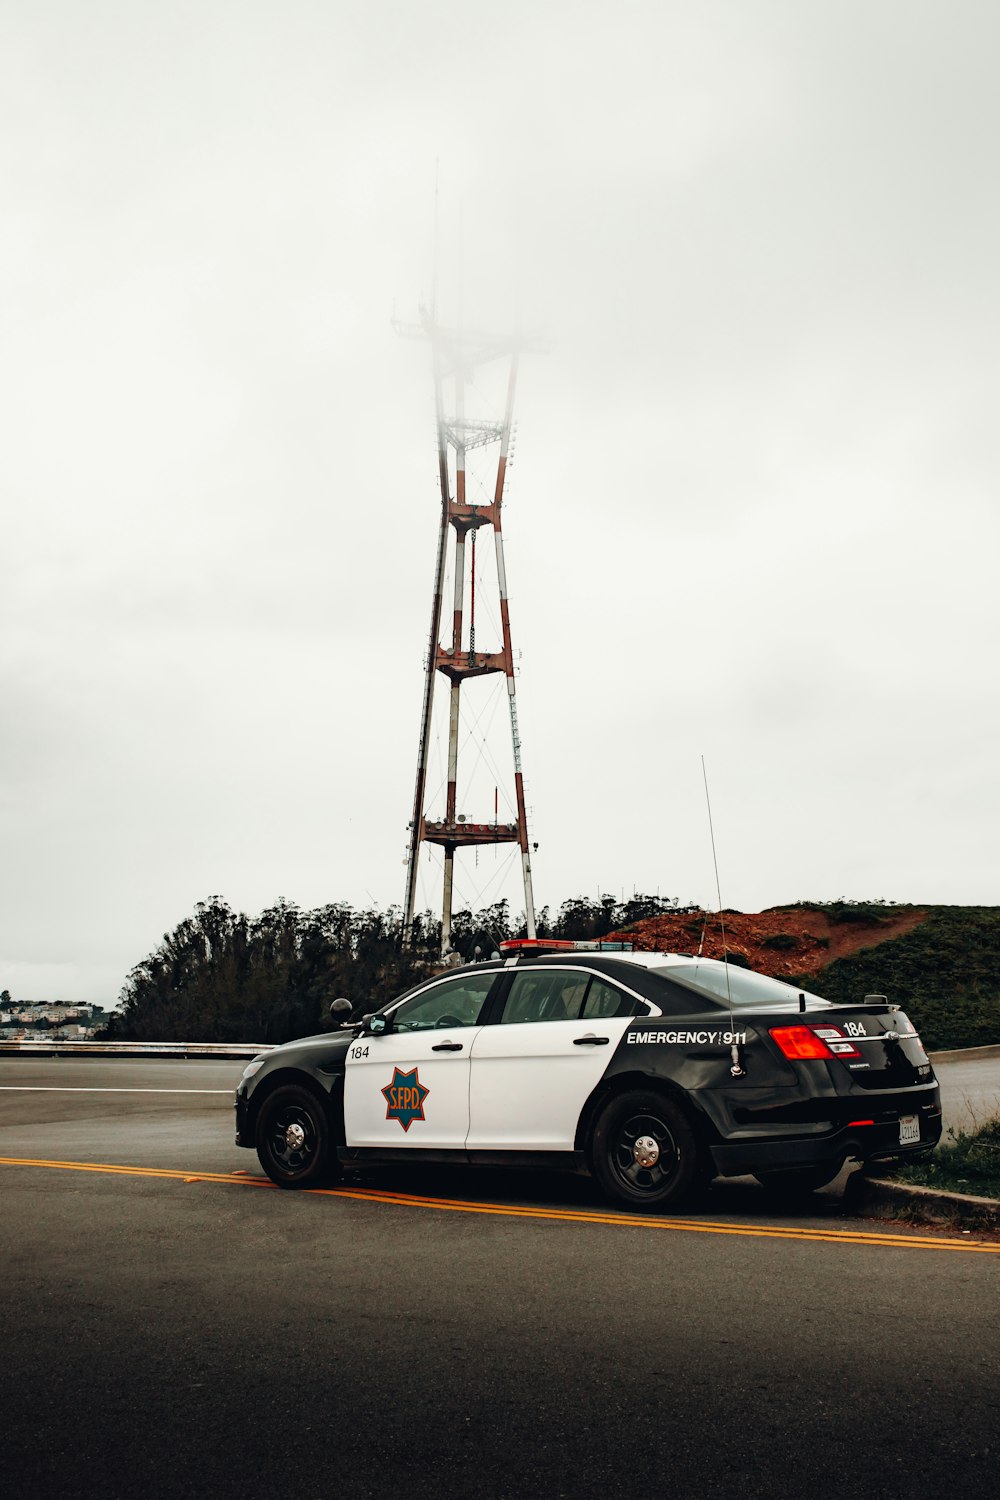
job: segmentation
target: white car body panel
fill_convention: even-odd
[[[480,1028],[472,1049],[471,1108],[467,1145],[470,1150],[502,1150],[573,1151],[576,1125],[584,1105],[603,1075],[626,1028],[636,1020],[633,1016],[607,1019],[584,1019],[498,1025]],[[594,1036],[608,1039],[602,1044],[578,1043],[581,1038]]]

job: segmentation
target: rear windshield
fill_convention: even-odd
[[[669,978],[679,984],[705,992],[735,1006],[766,1008],[777,1005],[793,1005],[797,1003],[799,994],[805,993],[807,1002],[823,1005],[827,1003],[817,996],[774,978],[733,965],[714,961],[701,964],[695,962],[688,966],[669,967]]]

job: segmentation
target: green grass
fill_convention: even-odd
[[[901,1005],[919,1031],[929,1051],[1000,1043],[1000,907],[926,906],[927,917],[913,931],[829,963],[818,975],[802,978],[803,986],[833,1001],[859,1000],[867,993],[885,994],[890,1002]],[[822,907],[836,923],[858,919],[886,919],[909,908],[860,903],[832,903]]]
[[[899,1169],[895,1174],[896,1180],[946,1191],[1000,1199],[1000,1117],[994,1117],[972,1131],[949,1131],[932,1156],[923,1162]]]

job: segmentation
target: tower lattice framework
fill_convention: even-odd
[[[463,848],[515,843],[520,851],[527,935],[535,937],[533,891],[501,518],[509,455],[518,366],[518,348],[444,329],[425,314],[422,329],[432,346],[441,510],[412,818],[409,831],[403,941],[410,942],[416,906],[420,845],[437,845],[443,853],[442,953],[450,952],[456,852]],[[492,821],[468,821],[458,810],[459,737],[462,688],[469,680],[502,673],[505,677],[511,732],[516,822],[500,822],[497,802]],[[480,528],[493,530],[501,639],[500,649],[480,650],[476,638],[476,535]],[[443,816],[428,817],[426,808],[427,784],[435,685],[439,675],[449,682],[447,777]],[[502,420],[484,420],[466,415],[466,396],[473,370],[500,360],[507,361],[506,397]],[[492,501],[470,504],[466,492],[466,454],[472,449],[498,448]],[[449,555],[452,564],[453,592],[450,640],[441,640]],[[454,394],[450,413],[446,412],[446,389]]]

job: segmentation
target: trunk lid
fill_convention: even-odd
[[[914,1026],[900,1008],[882,1003],[870,1003],[862,1005],[831,1006],[820,1015],[811,1010],[800,1017],[796,1028],[771,1028],[772,1038],[783,1052],[787,1044],[778,1032],[808,1030],[828,1049],[827,1060],[839,1062],[850,1075],[853,1084],[861,1088],[900,1089],[932,1082],[933,1074],[929,1060]]]

